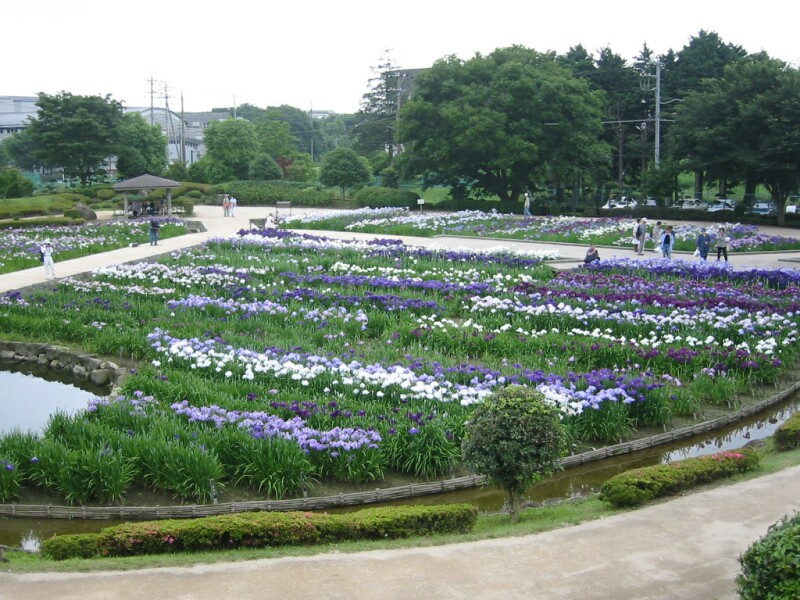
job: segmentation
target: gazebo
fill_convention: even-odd
[[[114,184],[113,189],[119,192],[124,192],[124,215],[127,216],[129,208],[128,203],[128,192],[145,190],[166,189],[166,213],[168,216],[172,215],[172,197],[171,193],[172,189],[180,186],[180,183],[172,180],[147,174],[144,174],[139,176],[126,180]]]

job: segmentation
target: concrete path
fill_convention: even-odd
[[[415,549],[347,554],[329,553],[307,558],[290,558],[122,572],[17,575],[0,571],[0,599],[56,599],[102,600],[239,598],[346,599],[570,599],[734,599],[738,556],[782,517],[800,509],[800,466],[782,472],[742,483],[693,494],[628,513],[538,535]],[[140,246],[55,264],[59,276],[73,275],[105,265],[148,258],[247,228],[249,218],[263,218],[265,209],[238,208],[237,218],[223,218],[219,207],[198,207],[197,216],[209,231],[166,240],[158,247]],[[42,268],[0,276],[0,292],[46,281]],[[406,242],[439,247],[495,247],[498,241],[439,238],[406,238]],[[796,258],[796,253],[773,255],[731,255],[734,266],[788,266],[782,260]],[[579,261],[586,247],[558,245],[563,256]],[[621,256],[636,256],[633,252],[622,249],[608,252]],[[347,232],[338,236],[350,239],[362,236]],[[521,243],[526,247],[550,245]]]
[[[536,535],[422,548],[371,551],[352,554],[328,553],[310,557],[270,559],[179,568],[148,569],[130,572],[15,574],[0,573],[0,600],[55,600],[247,599],[251,598],[309,600],[332,599],[355,600],[396,599],[597,600],[660,599],[691,600],[734,599],[739,555],[774,522],[800,508],[800,467],[796,467],[746,482],[689,495],[607,518]]]

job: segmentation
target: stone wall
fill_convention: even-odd
[[[97,386],[104,387],[111,387],[126,373],[125,369],[112,362],[99,358],[95,355],[73,351],[66,348],[39,343],[0,341],[0,361],[8,363],[19,363],[34,364],[47,367],[55,371],[71,373],[76,379],[88,381]]]

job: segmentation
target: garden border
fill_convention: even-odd
[[[0,504],[0,517],[32,518],[152,520],[176,518],[191,518],[254,511],[293,511],[320,510],[400,500],[473,488],[484,484],[486,480],[482,476],[473,475],[446,480],[330,496],[306,497],[295,499],[233,502],[205,505],[186,505],[145,507],[141,506],[79,506]],[[560,461],[560,465],[565,468],[581,465],[682,440],[726,426],[787,400],[800,389],[800,379],[779,392],[761,401],[718,418],[638,440],[613,445],[567,457]]]

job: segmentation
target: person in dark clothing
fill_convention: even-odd
[[[150,246],[158,246],[159,229],[160,225],[157,219],[150,219],[149,235],[150,241]]]

